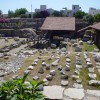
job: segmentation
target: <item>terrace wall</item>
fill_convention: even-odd
[[[4,36],[23,36],[22,33],[21,34],[18,30],[20,29],[27,28],[32,28],[38,30],[39,30],[43,23],[45,19],[46,18],[33,18],[35,19],[27,18],[12,18],[7,20],[9,20],[9,22],[7,23],[0,23],[0,34],[4,34]],[[77,18],[76,23],[76,31],[87,26],[88,24],[88,23],[81,20],[78,20]],[[10,29],[12,30],[7,30]]]

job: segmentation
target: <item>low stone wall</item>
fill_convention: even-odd
[[[24,36],[24,34],[20,32],[20,29],[14,30],[16,29],[0,29],[0,36],[3,37],[19,37],[23,38]]]
[[[15,32],[16,33],[14,29],[0,29],[0,35],[2,36],[11,37],[15,36]]]

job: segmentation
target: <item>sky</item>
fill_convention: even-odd
[[[65,7],[67,7],[67,9],[72,9],[72,5],[74,4],[75,5],[80,5],[81,9],[86,12],[88,12],[90,7],[94,7],[95,8],[100,9],[100,0],[0,0],[0,11],[1,9],[3,13],[6,14],[8,13],[8,10],[12,10],[14,11],[18,8],[26,8],[30,13],[31,11],[31,3],[32,5],[32,9],[33,13],[35,8],[40,8],[40,5],[47,5],[47,8],[51,8],[55,10],[60,10]]]

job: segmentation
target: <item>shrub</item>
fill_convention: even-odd
[[[45,96],[39,91],[37,89],[40,85],[44,83],[45,82],[40,81],[36,81],[32,80],[25,83],[26,79],[28,75],[27,73],[26,75],[25,75],[21,78],[17,78],[14,80],[10,80],[6,82],[2,83],[2,85],[0,87],[0,100],[46,100],[44,98]]]

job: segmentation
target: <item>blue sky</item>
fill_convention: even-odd
[[[0,10],[4,11],[2,12],[4,13],[8,13],[8,11],[9,9],[14,11],[15,9],[20,8],[25,8],[29,11],[31,11],[31,5],[32,3],[33,12],[35,8],[39,8],[41,4],[42,5],[47,5],[47,8],[52,8],[56,10],[59,10],[65,7],[67,7],[67,9],[71,9],[72,8],[72,4],[79,5],[81,6],[79,7],[81,7],[83,11],[88,12],[89,8],[90,7],[94,7],[98,9],[100,9],[100,0],[0,0]]]

